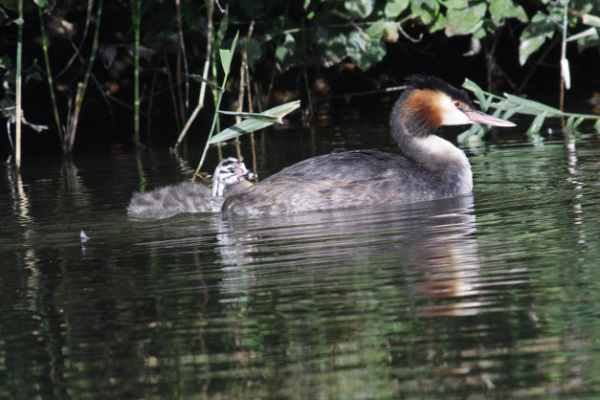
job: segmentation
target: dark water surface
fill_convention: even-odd
[[[127,154],[59,160],[25,160],[22,180],[3,168],[0,197],[0,398],[371,398],[422,397],[431,398],[580,397],[600,395],[600,136],[586,133],[567,140],[532,140],[518,133],[509,139],[500,139],[469,150],[475,181],[474,196],[404,205],[253,219],[235,218],[227,222],[214,215],[181,215],[161,221],[130,221],[124,211],[133,191],[180,181],[190,176],[190,164],[166,153]],[[366,121],[350,113],[341,121],[324,121],[316,131],[287,128],[258,135],[259,173],[263,178],[285,166],[312,155],[355,148],[393,149],[385,119],[375,115]],[[81,242],[81,229],[91,238]]]

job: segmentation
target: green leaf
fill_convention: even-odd
[[[214,82],[203,78],[201,75],[193,74],[192,74],[187,75],[187,76],[199,83],[205,82],[206,83],[212,87],[217,89],[221,89],[221,87]]]
[[[533,121],[527,132],[527,135],[531,135],[538,134],[547,116],[545,113],[541,113],[536,116]]]
[[[440,12],[435,15],[431,24],[429,27],[429,32],[432,33],[442,30],[446,27],[446,19],[443,13]]]
[[[446,16],[446,28],[445,32],[447,36],[464,35],[473,33],[483,25],[483,18],[487,10],[487,6],[484,2],[479,4],[461,9],[448,9]]]
[[[329,67],[341,61],[346,55],[346,47],[348,40],[348,36],[343,32],[333,32],[332,30],[328,30],[324,28],[318,28],[315,33],[316,37],[314,41],[322,59],[322,62],[325,67]]]
[[[571,132],[576,130],[581,124],[581,123],[586,119],[582,117],[576,118],[576,116],[571,116],[567,119],[566,130],[570,132]]]
[[[367,29],[364,29],[365,33],[367,33],[371,39],[376,40],[380,40],[382,37],[384,33],[385,23],[375,23],[365,28]]]
[[[382,25],[384,26],[383,35],[383,40],[391,42],[395,42],[398,40],[399,36],[399,31],[398,24],[394,22],[386,22]]]
[[[245,112],[219,110],[219,113],[222,114],[236,116],[243,118],[250,118],[254,119],[274,122],[278,122],[280,119],[279,117],[262,114]]]
[[[219,49],[219,52],[221,60],[222,67],[226,75],[229,75],[231,63],[235,49],[239,34],[239,30],[234,38],[230,49]]]
[[[363,19],[368,17],[373,11],[375,3],[375,0],[345,0],[344,4],[347,11],[351,13],[355,18]]]
[[[354,30],[349,36],[346,48],[347,54],[355,61],[359,68],[366,70],[374,63],[376,63],[382,60],[386,53],[385,46],[379,42],[371,41],[363,36],[358,30]]]
[[[419,18],[424,25],[429,25],[437,21],[437,14],[441,15],[440,11],[440,7],[439,3],[435,0],[411,0],[411,15],[415,18]]]
[[[596,132],[600,132],[600,119],[599,119],[595,122],[594,127],[596,131]]]
[[[211,144],[223,142],[247,133],[262,129],[271,125],[275,122],[280,122],[283,117],[300,107],[300,101],[293,101],[273,108],[259,114],[260,118],[255,115],[249,116],[249,118],[237,124],[222,131],[218,134],[212,137],[209,142]]]
[[[519,60],[521,65],[524,65],[531,54],[538,50],[546,41],[548,39],[553,37],[555,30],[555,26],[547,15],[539,13],[532,18],[531,23],[525,28],[520,37],[519,54]]]
[[[294,65],[295,65],[296,43],[294,37],[290,34],[286,32],[284,40],[282,44],[278,46],[275,52],[275,57],[277,64],[278,69],[282,72],[285,71]]]
[[[502,19],[507,18],[515,18],[522,22],[528,22],[528,18],[525,11],[521,5],[517,5],[511,0],[492,0],[490,2],[489,9],[492,20],[497,26],[500,25]]]
[[[410,1],[408,0],[389,0],[385,6],[384,11],[386,18],[393,19],[397,18],[404,10],[408,8]]]
[[[553,117],[562,115],[562,113],[559,109],[546,105],[542,103],[531,100],[526,99],[513,95],[509,94],[505,94],[506,97],[510,102],[524,107],[524,109],[520,112],[528,114],[527,109],[535,114],[544,113],[548,116]]]
[[[596,28],[600,28],[600,17],[594,15],[588,14],[583,14],[582,17],[582,23]]]

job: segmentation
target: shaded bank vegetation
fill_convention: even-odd
[[[200,142],[206,142],[217,103],[221,102],[220,109],[257,113],[290,100],[302,99],[306,117],[310,118],[316,99],[379,89],[402,84],[403,77],[414,72],[429,72],[459,85],[466,76],[491,92],[527,93],[529,98],[549,94],[558,108],[562,107],[566,88],[579,98],[591,96],[599,84],[600,74],[598,2],[585,1],[542,1],[524,3],[504,0],[482,2],[419,0],[360,0],[330,1],[320,0],[188,1],[184,0],[78,1],[1,1],[2,34],[0,52],[3,81],[2,107],[8,133],[2,136],[2,158],[14,153],[9,140],[15,133],[18,77],[22,82],[22,107],[28,126],[23,127],[24,153],[73,152],[119,145],[173,146],[184,136]],[[228,79],[224,84],[220,49],[229,49],[237,33],[239,38]],[[17,52],[18,44],[22,44],[22,60]],[[217,120],[216,133],[225,128]],[[222,123],[228,126],[235,122],[228,119]]]

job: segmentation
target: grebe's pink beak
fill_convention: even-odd
[[[480,111],[468,111],[462,110],[473,123],[477,123],[501,127],[512,127],[517,126],[513,122],[486,114]]]

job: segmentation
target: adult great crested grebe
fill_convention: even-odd
[[[247,169],[244,163],[232,157],[224,159],[216,168],[213,177],[212,189],[206,185],[189,182],[183,182],[179,184],[166,186],[144,193],[135,193],[131,200],[127,210],[129,216],[138,219],[160,219],[167,218],[180,213],[219,213],[225,197],[251,184],[247,179],[252,179],[256,176]]]
[[[407,79],[407,88],[394,105],[390,119],[391,132],[403,155],[367,150],[352,151],[318,156],[295,164],[250,187],[237,192],[227,198],[222,208],[224,214],[260,215],[271,214],[287,214],[339,208],[412,202],[470,194],[473,188],[471,167],[465,153],[450,143],[434,134],[441,125],[460,125],[478,123],[502,127],[516,126],[512,122],[485,114],[477,110],[465,91],[456,88],[438,78],[425,75],[413,75]]]

